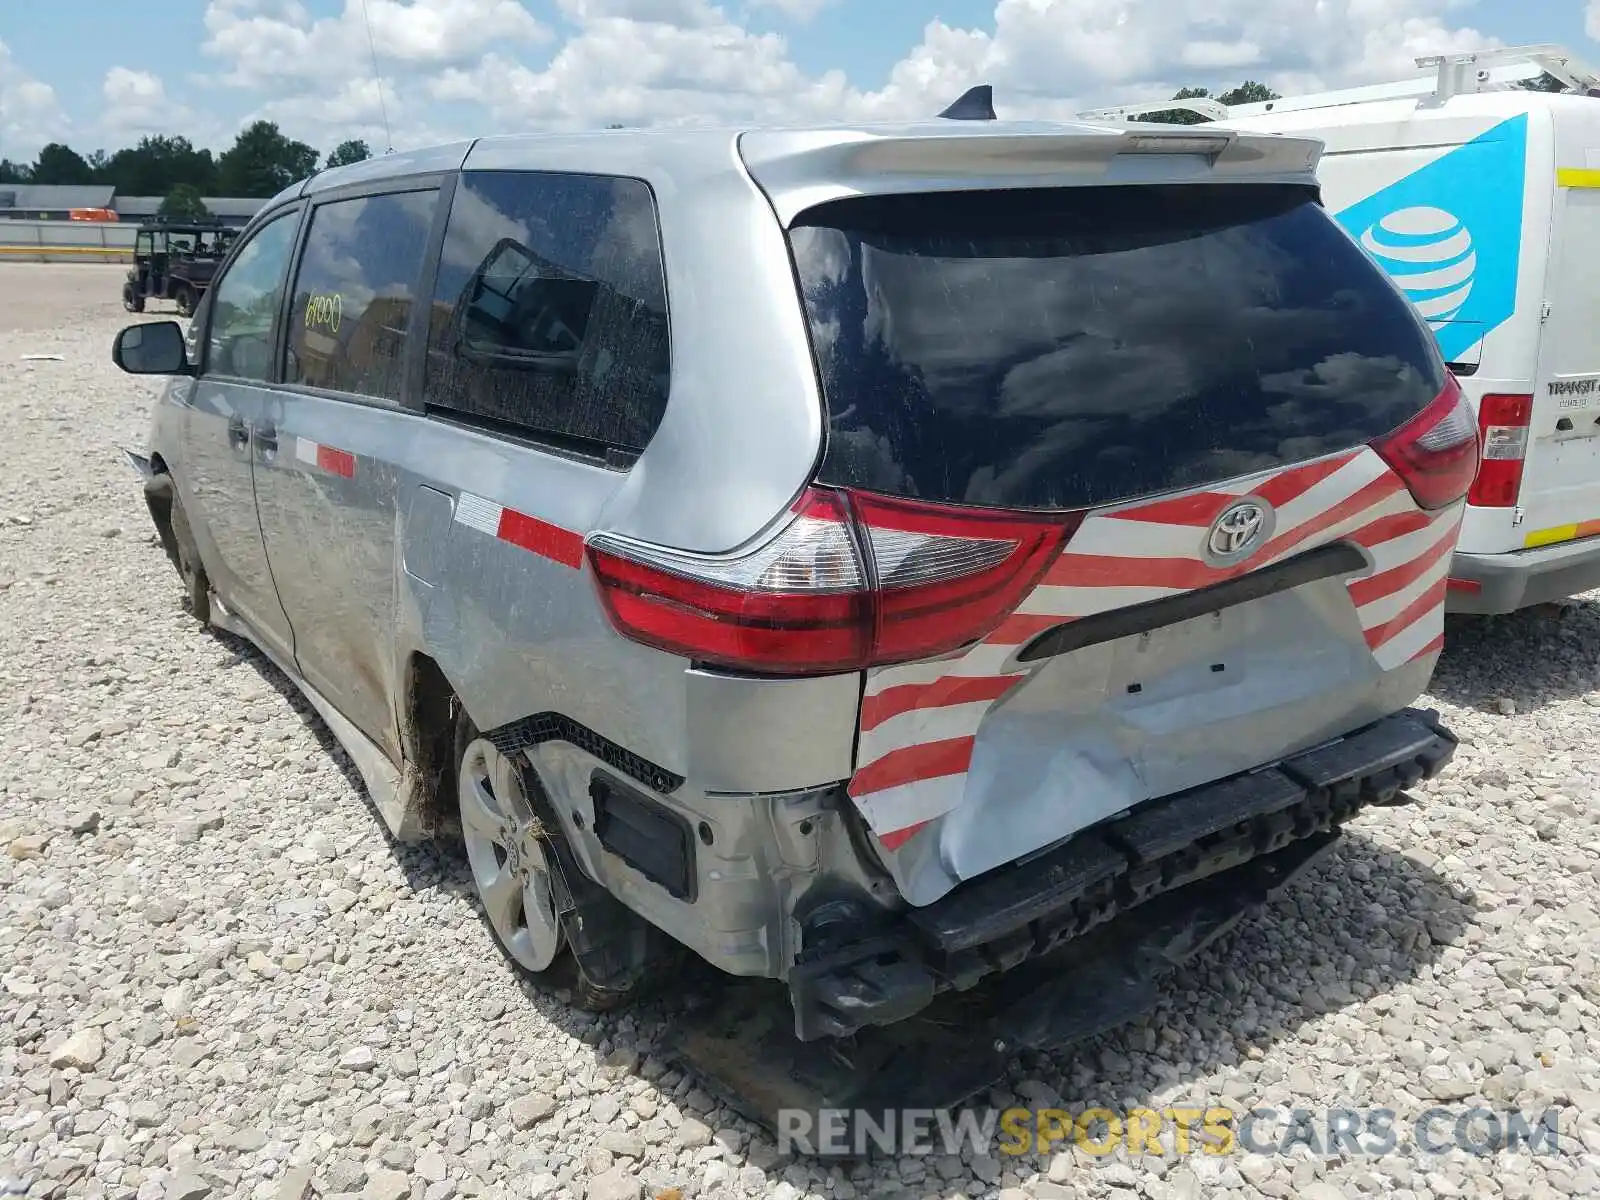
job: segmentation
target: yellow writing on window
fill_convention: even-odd
[[[336,292],[329,294],[313,294],[307,297],[304,319],[305,327],[310,330],[318,330],[333,334],[338,333],[342,318],[342,296]]]

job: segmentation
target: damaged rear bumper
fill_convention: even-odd
[[[845,1036],[863,1028],[893,1024],[923,1010],[942,992],[967,990],[983,978],[1063,949],[1116,917],[1139,911],[1141,923],[1169,905],[1146,906],[1160,898],[1186,897],[1182,907],[1203,904],[1216,918],[1208,922],[1180,921],[1157,957],[1175,963],[1233,924],[1243,910],[1261,901],[1328,846],[1341,825],[1366,806],[1397,803],[1404,789],[1437,774],[1452,758],[1457,742],[1433,712],[1407,709],[1325,745],[1264,768],[1160,799],[1036,855],[963,884],[942,899],[847,943],[808,948],[788,975],[798,1039]],[[1056,1040],[1046,1028],[1027,1041],[1042,1046]]]

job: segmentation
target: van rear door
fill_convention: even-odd
[[[1522,510],[1517,549],[1551,545],[1600,533],[1600,279],[1593,262],[1600,249],[1600,172],[1580,166],[1558,170],[1546,299],[1549,308],[1543,326],[1527,436],[1527,454],[1518,503]],[[1595,132],[1600,135],[1600,109],[1597,105]],[[1573,157],[1563,152],[1561,162]]]
[[[803,211],[788,230],[829,417],[829,439],[817,482],[853,509],[877,608],[849,792],[903,898],[925,906],[957,885],[1153,799],[1252,769],[1386,715],[1422,690],[1439,646],[1448,561],[1478,452],[1474,423],[1424,324],[1304,187],[1261,183],[1076,187],[846,197]],[[834,579],[831,550],[826,568],[778,572],[784,580]],[[821,544],[822,521],[798,534]]]

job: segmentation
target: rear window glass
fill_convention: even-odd
[[[664,270],[655,201],[647,185],[636,179],[532,172],[469,172],[462,175],[454,197],[437,278],[429,336],[425,387],[429,406],[580,452],[605,450],[640,451],[663,418],[669,384],[669,340]]]
[[[1424,407],[1444,386],[1444,368],[1431,337],[1399,293],[1302,187],[1205,185],[1043,189],[846,199],[804,212],[789,233],[831,424],[823,481],[927,499],[1006,507],[1073,508],[1210,482],[1342,450],[1390,430]]]

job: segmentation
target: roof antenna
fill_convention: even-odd
[[[997,116],[993,107],[993,90],[991,85],[985,84],[972,87],[953,103],[938,115],[941,119],[962,120],[996,120]]]
[[[392,136],[383,91],[383,87],[369,14],[366,0],[362,0],[362,12],[369,46],[384,128],[387,147],[385,153],[393,153]]]

